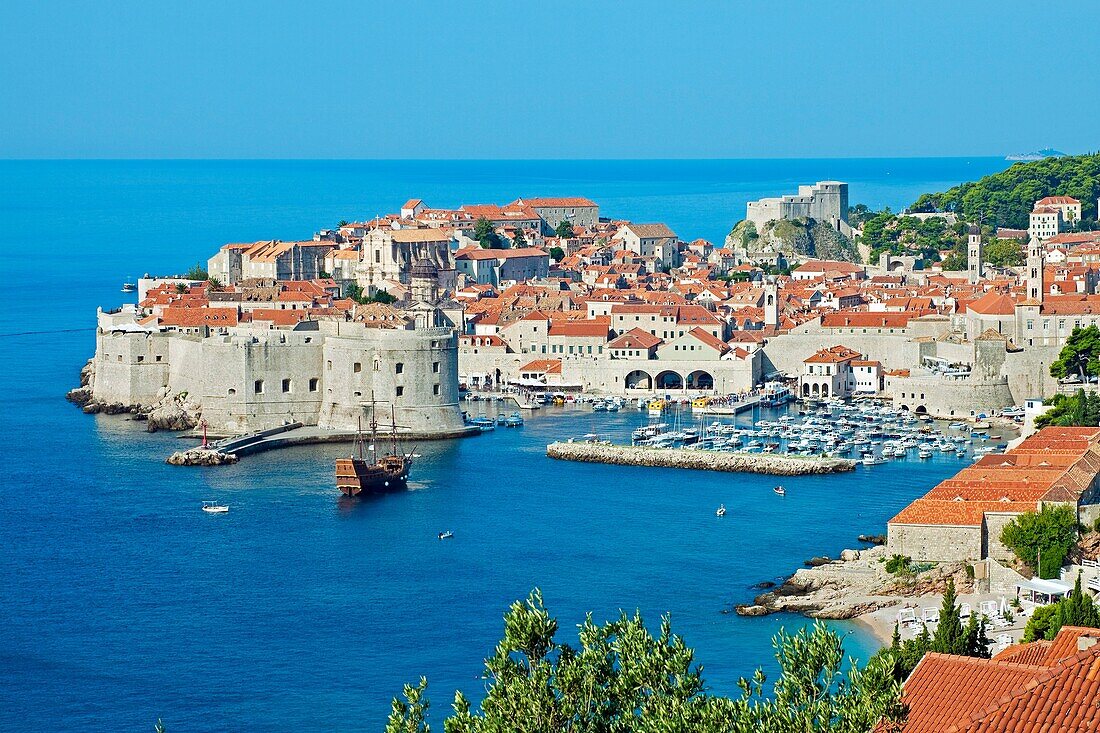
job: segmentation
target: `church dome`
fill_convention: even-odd
[[[414,263],[410,273],[412,277],[423,278],[434,278],[438,277],[438,268],[432,260],[426,258],[422,258]]]

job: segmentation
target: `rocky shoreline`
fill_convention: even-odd
[[[548,445],[546,455],[554,459],[618,465],[677,468],[731,472],[740,472],[787,476],[835,473],[854,470],[855,461],[837,458],[796,457],[771,454],[731,453],[664,448],[646,448],[603,444],[555,442]]]
[[[81,408],[85,414],[131,415],[131,420],[145,423],[147,432],[156,432],[160,430],[178,431],[191,430],[198,425],[201,414],[201,407],[190,402],[186,393],[173,395],[165,393],[157,402],[150,405],[100,402],[95,399],[93,390],[95,377],[94,362],[90,359],[80,372],[80,387],[70,390],[66,395],[66,399]]]
[[[974,583],[963,563],[942,563],[913,576],[898,576],[885,571],[885,561],[888,556],[885,546],[880,545],[863,550],[844,550],[839,559],[815,558],[807,563],[813,566],[798,570],[782,584],[756,596],[751,604],[744,604],[734,607],[737,614],[745,616],[761,616],[777,612],[790,612],[823,619],[852,619],[903,603],[906,599],[945,592],[949,578],[953,579],[959,594],[972,592]]]

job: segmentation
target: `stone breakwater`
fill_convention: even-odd
[[[174,452],[165,462],[171,465],[182,466],[214,466],[238,463],[238,458],[235,454],[222,452],[217,450],[196,447],[190,449]]]
[[[834,473],[854,470],[855,461],[836,458],[796,457],[767,454],[738,453],[664,448],[650,448],[601,444],[556,442],[547,445],[547,456],[554,459],[619,465],[676,468],[730,472],[740,472],[787,476]]]

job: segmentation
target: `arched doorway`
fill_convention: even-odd
[[[915,408],[915,414],[922,415],[927,414],[927,409],[925,405],[920,405]]]
[[[803,397],[808,397],[810,394],[810,387],[809,383],[802,383],[802,388],[801,392]]]
[[[703,370],[696,370],[687,375],[687,385],[688,389],[712,390],[714,387],[714,379],[711,374]]]
[[[683,388],[683,379],[678,373],[671,371],[665,371],[658,374],[656,378],[656,388],[660,390],[675,389],[679,389]]]
[[[651,390],[653,387],[653,381],[652,376],[645,371],[640,369],[632,371],[626,375],[624,382],[627,389],[640,389]]]

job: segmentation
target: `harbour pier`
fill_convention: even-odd
[[[850,459],[809,456],[794,456],[769,454],[704,451],[675,448],[658,448],[612,445],[604,443],[574,442],[555,442],[547,445],[547,456],[554,459],[618,465],[675,468],[729,472],[737,472],[792,476],[844,472],[854,470],[856,462]]]

